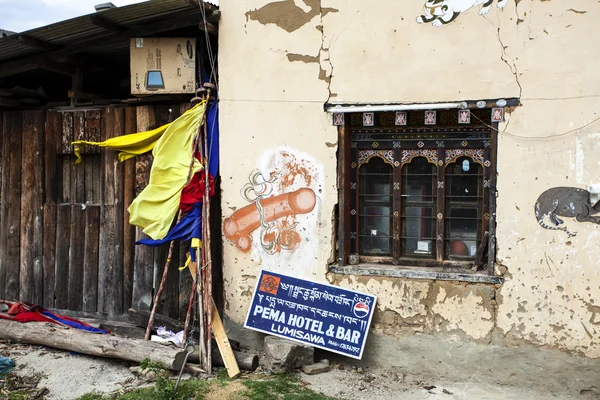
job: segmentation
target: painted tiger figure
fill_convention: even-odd
[[[593,215],[600,212],[600,202],[596,194],[592,195],[588,190],[570,187],[554,187],[543,192],[538,198],[535,204],[535,215],[536,219],[541,226],[546,229],[564,231],[569,237],[576,236],[576,232],[571,232],[564,226],[560,226],[565,222],[558,216],[574,218],[579,222],[591,222],[596,224],[600,224],[600,218]],[[546,217],[550,223],[549,226],[545,221]]]

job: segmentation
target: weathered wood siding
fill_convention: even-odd
[[[115,152],[88,145],[83,148],[83,163],[76,165],[71,141],[82,139],[95,141],[154,128],[177,118],[185,107],[173,106],[108,107],[104,109],[65,111],[60,110],[0,112],[0,298],[37,303],[46,307],[109,314],[123,314],[130,306],[149,310],[165,262],[167,247],[153,249],[134,245],[135,240],[145,236],[141,231],[129,225],[127,209],[133,198],[147,185],[152,159],[150,154],[122,163],[118,162]],[[173,260],[159,312],[177,319],[186,308],[191,282],[187,271],[178,272],[177,268],[184,263],[185,253],[176,242]]]

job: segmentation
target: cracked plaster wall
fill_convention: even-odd
[[[583,0],[574,0],[566,4],[557,0],[510,0],[504,10],[493,9],[484,17],[473,8],[442,28],[416,24],[415,18],[422,13],[422,1],[287,0],[278,2],[233,0],[222,3],[219,40],[222,153],[223,217],[245,204],[238,193],[263,151],[285,145],[313,155],[325,168],[323,215],[332,215],[337,200],[336,157],[337,130],[323,109],[324,102],[379,103],[429,102],[519,97],[522,105],[508,113],[506,122],[500,125],[498,160],[498,272],[505,275],[505,283],[499,287],[456,283],[327,275],[327,266],[332,254],[332,222],[317,231],[320,251],[314,262],[300,264],[280,255],[280,272],[372,292],[379,296],[374,328],[390,334],[403,333],[445,334],[487,342],[511,343],[528,342],[600,358],[600,280],[597,273],[600,262],[599,226],[565,218],[565,224],[579,235],[570,239],[562,232],[543,230],[532,215],[537,197],[548,188],[558,186],[584,187],[590,182],[600,182],[600,122],[558,137],[548,138],[584,126],[600,116],[600,40],[596,21],[600,15],[600,3]],[[224,241],[224,267],[226,314],[236,322],[242,322],[263,257],[274,256],[243,254]]]

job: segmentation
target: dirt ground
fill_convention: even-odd
[[[496,399],[533,400],[552,399],[573,400],[600,399],[600,360],[591,360],[558,352],[536,349],[532,356],[526,349],[468,345],[438,342],[439,350],[424,350],[423,343],[405,341],[395,347],[385,339],[372,341],[370,354],[379,346],[384,346],[390,360],[376,363],[367,357],[362,363],[318,351],[316,357],[328,357],[332,362],[332,371],[311,376],[300,373],[300,377],[307,387],[317,392],[340,399],[361,400],[399,399],[408,400],[435,399],[469,399],[486,400]],[[24,376],[42,375],[38,388],[45,387],[49,389],[44,398],[70,400],[90,392],[113,393],[148,383],[138,378],[128,368],[134,364],[76,354],[37,346],[0,343],[0,353],[15,359],[17,374]],[[221,393],[216,393],[211,398],[226,400],[231,387]]]

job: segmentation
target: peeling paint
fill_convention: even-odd
[[[292,53],[288,53],[287,55],[288,61],[293,62],[314,63],[318,63],[319,61],[319,56],[314,56],[299,54]]]
[[[299,29],[310,22],[315,16],[320,15],[324,16],[331,12],[338,12],[338,10],[333,8],[322,8],[319,0],[304,0],[305,4],[310,8],[309,11],[305,11],[296,5],[294,0],[286,0],[282,1],[269,3],[258,9],[246,12],[246,19],[254,20],[264,25],[270,24],[274,24],[278,27],[290,33]]]

